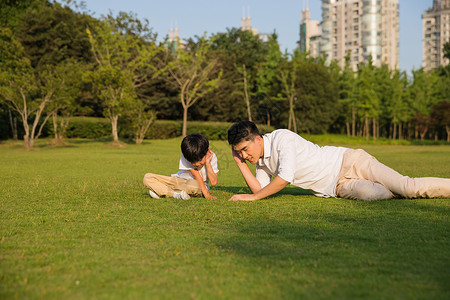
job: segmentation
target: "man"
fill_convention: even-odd
[[[228,199],[233,201],[240,200],[247,201],[258,200],[278,192],[289,184],[295,185],[310,191],[315,195],[321,197],[339,197],[371,201],[391,198],[397,196],[410,198],[421,197],[430,197],[450,198],[450,179],[429,177],[425,178],[412,178],[402,175],[379,162],[363,150],[329,146],[320,147],[304,139],[295,133],[285,129],[276,130],[263,136],[259,132],[255,124],[248,120],[232,125],[228,131],[228,141],[232,148],[233,156],[246,182],[253,194],[237,194]],[[256,178],[252,173],[244,160],[256,165]]]

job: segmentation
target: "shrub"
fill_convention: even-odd
[[[71,117],[66,133],[66,138],[79,138],[96,139],[111,136],[112,132],[111,124],[109,120],[104,118],[82,117]]]
[[[105,118],[83,117],[71,117],[66,133],[66,138],[79,138],[96,139],[111,136],[111,124],[109,120]],[[224,122],[208,122],[192,121],[188,123],[187,134],[198,133],[205,135],[209,140],[227,140],[227,132],[232,123]],[[182,122],[173,120],[156,120],[151,126],[147,132],[145,138],[148,139],[169,139],[181,136],[182,130]],[[130,139],[134,139],[134,134],[129,126],[125,123],[120,123],[118,129],[120,138]],[[275,128],[264,125],[257,125],[262,134],[272,131]],[[53,130],[51,120],[48,121],[46,135],[53,135]]]

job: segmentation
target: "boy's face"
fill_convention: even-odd
[[[258,162],[259,158],[263,156],[264,152],[263,145],[263,139],[259,136],[257,136],[253,139],[255,140],[243,141],[233,146],[233,150],[243,159],[248,161],[252,164],[256,164]]]
[[[191,163],[197,170],[201,169],[206,163],[206,154],[200,161],[192,163],[191,161]]]

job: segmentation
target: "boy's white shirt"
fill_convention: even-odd
[[[189,170],[196,169],[185,157],[181,154],[179,165],[180,172],[176,173],[177,174],[172,174],[172,176],[176,176],[181,178],[190,179],[195,179]],[[209,180],[207,174],[206,166],[204,165],[203,167],[198,170],[208,190],[209,190]],[[218,173],[219,171],[217,164],[217,157],[213,151],[213,156],[211,160],[211,166],[214,172],[214,173]]]
[[[262,188],[269,184],[272,176],[274,177],[278,176],[292,184],[307,190],[311,190],[316,196],[323,197],[335,197],[335,190],[342,163],[343,153],[349,148],[329,146],[321,147],[306,140],[295,133],[285,129],[279,129],[263,136],[264,144],[264,157],[259,159],[256,168],[256,178],[260,183]]]

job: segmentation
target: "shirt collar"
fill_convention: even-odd
[[[261,166],[265,165],[264,160],[265,159],[270,157],[271,155],[271,138],[270,134],[267,134],[263,136],[264,148],[264,154],[262,158],[259,158],[258,163],[259,166]]]
[[[271,156],[271,138],[270,134],[267,134],[263,136],[264,146],[264,158],[267,158]]]

